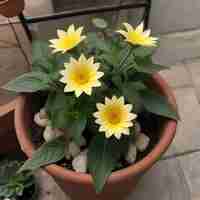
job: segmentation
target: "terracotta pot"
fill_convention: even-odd
[[[156,162],[167,149],[170,144],[174,138],[177,124],[177,122],[173,120],[166,120],[164,123],[160,132],[160,140],[153,150],[145,157],[142,160],[131,166],[113,173],[109,178],[105,187],[103,191],[100,195],[96,195],[95,192],[92,181],[92,177],[90,175],[76,172],[68,170],[60,166],[54,164],[46,166],[45,169],[56,181],[67,195],[68,195],[74,200],[79,200],[83,199],[92,200],[121,200],[125,198],[133,189],[137,183],[140,177]],[[28,157],[31,157],[35,149],[34,145],[30,139],[28,133],[28,128],[30,123],[31,123],[29,119],[32,118],[31,114],[28,110],[30,106],[27,103],[27,98],[24,96],[20,96],[18,99],[17,105],[15,113],[15,125],[18,139],[21,145],[22,149]],[[162,78],[158,74],[154,74],[151,84],[163,94],[167,97],[170,103],[176,108],[176,104],[174,96],[168,86]]]
[[[16,98],[8,103],[3,105],[0,105],[0,125],[1,123],[0,130],[0,155],[3,154],[13,153],[18,151],[20,148],[19,149],[19,144],[16,137],[14,126],[14,111],[16,103]]]
[[[0,0],[0,14],[6,17],[14,17],[19,15],[24,9],[25,3],[24,5],[24,0]]]

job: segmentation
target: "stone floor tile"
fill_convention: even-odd
[[[187,68],[190,72],[192,77],[193,83],[194,81],[194,86],[196,91],[199,102],[200,102],[200,59],[194,59],[196,60],[192,60],[185,63],[185,64]]]
[[[196,153],[195,153],[181,157],[178,158],[180,162],[189,187],[191,192],[191,200],[199,200],[200,198],[200,152]]]
[[[192,1],[184,0],[179,1],[161,0],[155,0],[153,1],[152,2],[152,7],[150,21],[150,26],[154,32],[158,32],[160,33],[167,32],[182,31],[187,29],[191,29],[198,28],[200,24],[199,17],[200,1],[196,0]]]
[[[166,80],[170,86],[174,88],[178,87],[182,87],[191,86],[192,84],[191,76],[190,75],[185,67],[183,63],[179,63],[173,66],[170,66],[170,68],[166,70],[161,71],[160,73]]]
[[[5,83],[28,70],[28,65],[22,54],[18,48],[3,48],[5,49],[0,48],[0,61],[1,59],[0,68],[0,86]]]
[[[158,49],[154,55],[154,59],[157,63],[165,65],[174,65],[174,64],[183,60],[194,58],[200,56],[199,51],[200,53],[200,30],[198,29],[199,30],[181,32],[162,35],[160,37],[160,45]]]
[[[8,21],[6,17],[2,16],[0,16],[0,24],[4,24],[9,22]]]
[[[172,143],[167,150],[163,155],[161,159],[164,160],[168,158],[169,158],[173,157],[176,153],[177,152],[178,152],[176,148],[174,143],[172,141]]]
[[[9,43],[16,44],[16,41],[15,36],[12,29],[11,30],[11,26],[9,24],[5,24],[0,26],[0,36],[1,40],[7,41]],[[14,27],[21,42],[26,42],[26,36],[24,31],[20,23],[15,23],[17,24],[13,24]]]
[[[0,28],[0,36],[1,40],[0,42],[1,46],[5,43],[1,42],[3,41],[7,42],[7,46],[8,44],[10,48],[10,45],[15,45],[16,45],[16,41],[14,37],[14,35],[10,26],[11,25],[5,24],[3,25],[1,25]],[[12,47],[14,46],[11,46]]]
[[[69,200],[71,199],[65,196],[65,195],[59,187],[55,182],[52,177],[47,174],[44,170],[39,170],[36,174],[36,180],[39,186],[39,196],[38,200]]]
[[[179,161],[176,159],[172,159],[164,161],[159,161],[152,169],[147,172],[141,180],[136,188],[136,189],[132,194],[127,200],[137,199],[140,200],[144,200],[148,199],[155,200],[190,200],[190,193],[189,188]]]
[[[200,148],[200,133],[199,135],[200,127],[200,106],[197,99],[194,88],[188,87],[190,88],[179,88],[174,90],[176,98],[178,105],[180,117],[181,118],[178,124],[177,132],[175,138],[173,142],[176,152],[174,153],[186,152],[184,151],[193,150],[199,148]]]
[[[10,92],[2,89],[0,89],[0,106],[3,105],[4,105],[15,99],[17,96],[17,94],[15,93]]]

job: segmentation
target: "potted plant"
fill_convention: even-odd
[[[27,199],[31,200],[35,200],[37,192],[34,177],[31,172],[28,172],[16,173],[17,171],[23,163],[19,161],[15,160],[4,160],[0,162],[0,198],[3,200],[27,200]]]
[[[14,17],[19,15],[24,9],[24,0],[0,0],[0,14],[6,17]]]
[[[66,31],[57,29],[58,38],[45,42],[37,41],[33,43],[33,61],[32,72],[27,73],[8,83],[4,88],[9,90],[24,93],[19,97],[15,113],[15,125],[18,139],[22,149],[29,157],[19,171],[34,170],[42,166],[50,174],[70,197],[77,200],[84,198],[95,200],[116,199],[122,200],[131,192],[141,176],[158,160],[167,149],[174,137],[178,118],[174,96],[166,83],[157,72],[165,67],[153,63],[152,55],[158,44],[157,38],[150,36],[150,30],[143,31],[143,22],[134,29],[129,23],[124,23],[125,29],[112,32],[101,24],[102,20],[96,20],[97,26],[104,28],[97,33],[82,34],[83,27],[76,28],[71,24]],[[31,138],[37,134],[35,127],[30,131],[33,124],[37,124],[40,129],[38,137],[43,136],[39,142],[34,143]]]

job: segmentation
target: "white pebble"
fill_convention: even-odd
[[[55,132],[56,137],[60,137],[60,136],[64,135],[64,132],[57,128],[56,128],[52,130],[56,131]]]
[[[48,118],[48,116],[45,108],[41,108],[39,114],[40,112],[40,117],[43,118]]]
[[[131,164],[135,162],[136,161],[137,151],[135,144],[130,144],[128,151],[128,152],[125,158],[128,163]]]
[[[82,136],[80,140],[80,145],[81,147],[86,145],[86,139]]]
[[[47,126],[49,121],[48,118],[45,118],[41,117],[40,112],[39,112],[35,114],[34,117],[34,121],[38,126],[42,127],[46,127]]]
[[[64,151],[65,157],[68,161],[69,160],[71,159],[71,156],[69,152],[69,147],[68,144],[65,148],[65,153]]]
[[[86,150],[82,152],[77,156],[73,159],[72,163],[73,169],[77,172],[86,173],[87,169],[87,150]]]
[[[141,126],[138,121],[137,123],[136,121],[135,126],[135,128],[136,134],[141,132]]]
[[[44,131],[43,134],[43,138],[44,138],[46,142],[52,141],[53,139],[57,138],[55,131],[51,126],[47,126]]]
[[[74,142],[70,142],[69,145],[68,149],[69,147],[69,153],[73,158],[79,154],[81,150],[80,151],[80,147]]]
[[[144,134],[142,133],[141,133],[137,135],[136,139],[135,144],[138,150],[141,152],[145,151],[149,144],[150,140],[150,138]]]

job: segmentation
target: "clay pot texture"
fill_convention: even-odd
[[[96,195],[93,185],[92,179],[91,175],[87,174],[79,173],[69,170],[55,164],[49,165],[44,168],[55,180],[65,193],[70,196],[74,200],[80,200],[84,199],[91,200],[123,200],[134,188],[141,176],[156,162],[167,149],[173,139],[175,135],[177,123],[175,120],[168,119],[161,125],[161,129],[159,133],[160,139],[158,143],[147,156],[135,164],[121,170],[114,172],[109,178],[106,184],[102,193],[98,195]],[[36,148],[30,139],[28,133],[28,129],[30,124],[33,117],[29,111],[29,106],[28,102],[27,97],[21,95],[18,100],[15,112],[15,124],[17,136],[20,143],[22,149],[28,157],[31,157]],[[171,90],[163,79],[162,79],[160,75],[156,74],[152,76],[151,85],[163,94],[176,109],[176,102],[173,94]]]
[[[0,0],[0,14],[6,17],[13,17],[17,16],[24,10],[24,6],[25,6],[24,0]]]
[[[16,101],[15,99],[4,105],[0,105],[0,145],[0,155],[5,154],[14,153],[18,151],[20,149],[19,144],[16,137],[14,126],[14,111],[16,103]]]

